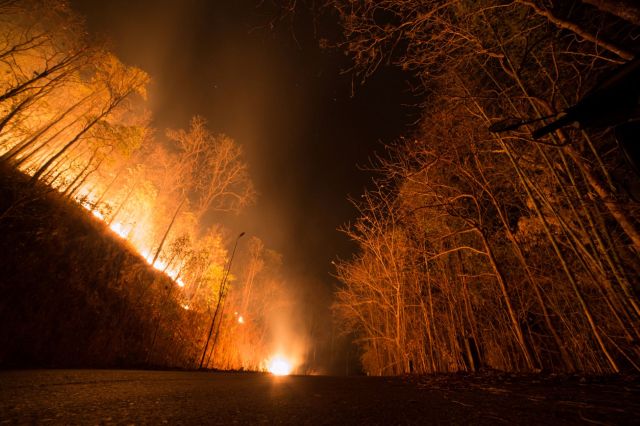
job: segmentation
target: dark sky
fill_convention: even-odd
[[[277,20],[273,26],[269,25],[279,12],[268,0],[99,0],[72,0],[73,7],[85,16],[90,33],[109,40],[113,49],[125,63],[139,66],[151,75],[150,103],[158,138],[163,137],[165,127],[184,128],[192,115],[201,114],[208,120],[211,130],[228,134],[244,146],[251,173],[259,193],[258,203],[236,218],[220,217],[214,219],[227,224],[237,232],[243,231],[261,237],[268,246],[283,253],[286,267],[315,281],[330,282],[331,260],[337,256],[348,258],[353,247],[335,228],[355,217],[355,211],[347,200],[348,194],[357,197],[372,177],[356,167],[367,163],[374,150],[381,151],[381,141],[389,142],[401,134],[412,119],[409,109],[402,105],[416,102],[408,93],[404,75],[392,69],[383,69],[364,85],[355,87],[355,96],[351,97],[352,75],[339,72],[350,65],[347,56],[337,51],[323,51],[318,46],[317,35],[336,37],[336,27],[329,18],[317,26],[309,14],[300,9],[293,20]]]

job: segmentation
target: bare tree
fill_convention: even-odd
[[[223,135],[213,136],[206,127],[206,122],[202,117],[196,116],[191,121],[189,131],[181,130],[167,130],[167,136],[177,144],[179,150],[172,172],[178,176],[177,186],[175,190],[178,194],[179,201],[168,226],[162,237],[152,262],[154,264],[161,251],[165,241],[182,207],[189,200],[196,208],[196,214],[199,219],[210,210],[236,211],[254,201],[255,193],[246,165],[242,159],[242,151],[231,139]]]
[[[338,275],[345,286],[337,293],[336,312],[343,320],[346,331],[356,333],[362,346],[365,369],[375,375],[407,371],[393,369],[408,360],[411,371],[447,371],[476,368],[480,364],[510,370],[557,369],[601,372],[640,368],[638,295],[633,290],[637,283],[638,259],[638,208],[627,180],[631,171],[608,132],[566,128],[543,140],[533,141],[530,127],[501,136],[487,132],[488,124],[502,117],[539,118],[564,110],[595,85],[599,75],[633,56],[633,41],[615,26],[633,28],[631,24],[594,15],[591,7],[579,5],[569,10],[559,2],[516,1],[511,3],[407,0],[391,2],[332,1],[342,19],[345,39],[337,43],[353,55],[355,72],[365,79],[381,66],[392,63],[417,76],[429,97],[421,126],[413,135],[388,148],[389,158],[379,160],[379,189],[365,194],[360,207],[361,218],[345,231],[360,247],[359,255],[338,265]],[[391,329],[393,306],[402,306],[402,349],[399,356],[392,351],[399,331]],[[402,303],[392,303],[389,290],[401,287]],[[382,251],[396,241],[392,252]],[[390,282],[389,271],[398,271]]]

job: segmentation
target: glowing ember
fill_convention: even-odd
[[[167,267],[167,263],[159,259],[158,259],[153,263],[152,267],[160,271],[164,271]],[[154,260],[152,259],[148,261],[150,262]]]
[[[244,319],[242,315],[241,314],[238,318],[238,323],[243,324],[244,324]]]
[[[126,232],[124,227],[121,223],[117,222],[110,225],[111,229],[118,235],[122,238],[126,239],[127,235],[127,232]]]
[[[180,277],[178,279],[179,271],[175,269],[168,269],[167,263],[158,258],[152,266],[153,268],[164,273],[168,276],[180,287],[184,287],[185,283]],[[108,226],[111,230],[122,238],[128,240],[131,229],[127,230],[125,229],[125,225],[119,222],[115,222]],[[147,250],[140,250],[139,252],[147,262],[151,266],[154,255]],[[89,210],[97,218],[104,221],[104,217],[98,210],[92,210],[85,206],[83,206]],[[190,308],[187,306],[183,306],[186,310]]]
[[[269,363],[268,369],[270,373],[277,376],[281,376],[290,374],[292,367],[289,361],[283,357],[279,355],[273,357]]]

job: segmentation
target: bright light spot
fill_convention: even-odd
[[[159,259],[158,258],[152,266],[156,269],[160,271],[162,271],[167,268],[167,263]]]
[[[244,324],[244,319],[242,315],[241,314],[238,318],[238,323],[243,324]]]
[[[181,305],[183,309],[188,310],[190,309],[188,308],[190,308],[188,304],[183,304]]]
[[[281,376],[290,374],[292,367],[289,361],[285,358],[279,355],[275,355],[270,361],[268,367],[269,372],[277,376]]]
[[[116,222],[109,226],[115,233],[121,237],[126,239],[127,233],[124,227],[121,223],[117,222]]]
[[[150,249],[143,250],[139,245],[130,240],[130,235],[136,227],[136,222],[127,226],[119,222],[115,222],[108,226],[111,230],[122,238],[129,241],[138,251],[146,261],[150,265],[157,270],[163,272],[176,283],[179,287],[185,287],[185,282],[179,277],[180,267],[176,267],[168,268],[169,264],[159,258],[153,263],[153,254]],[[96,207],[93,201],[96,198],[91,196],[86,190],[82,189],[75,198],[78,203],[95,217],[104,222],[105,222],[105,217]],[[185,309],[189,309],[189,305],[181,305]],[[0,154],[2,154],[1,149]]]

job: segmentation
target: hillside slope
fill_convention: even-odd
[[[27,176],[3,167],[0,171],[0,368],[25,367],[127,367],[147,365],[167,367],[192,367],[201,347],[206,319],[181,307],[175,285],[168,277],[156,271],[102,223],[89,215],[83,208],[42,184],[29,185]]]

